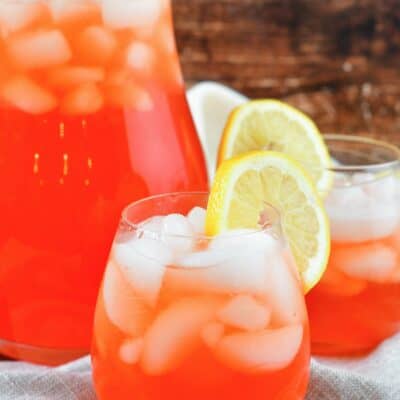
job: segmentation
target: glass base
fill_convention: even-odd
[[[354,344],[348,345],[342,344],[322,343],[318,343],[312,342],[311,347],[311,351],[312,355],[319,356],[339,356],[343,357],[352,356],[360,356],[364,355],[368,353],[376,347],[380,343],[374,343],[376,344],[366,346],[365,344],[356,345]]]
[[[38,347],[14,342],[2,339],[0,339],[0,354],[8,358],[39,364],[50,366],[57,366],[80,358],[88,354],[88,349],[62,349]]]

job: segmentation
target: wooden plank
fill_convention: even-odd
[[[361,133],[384,138],[400,145],[400,8],[398,0],[179,0],[173,0],[175,23],[180,54],[186,79],[191,82],[209,79],[221,81],[252,97],[278,97],[286,100],[310,114],[324,131],[337,131],[349,133]]]

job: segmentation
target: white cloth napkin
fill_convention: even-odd
[[[389,339],[381,345],[366,357],[341,359],[335,358],[314,358],[312,361],[312,371],[307,400],[400,400],[400,334]]]
[[[307,400],[400,400],[400,334],[382,344],[368,356],[361,358],[338,359],[316,358],[312,359],[312,371]],[[90,359],[87,357],[57,368],[48,368],[17,362],[0,362],[0,400],[96,400],[91,378]]]

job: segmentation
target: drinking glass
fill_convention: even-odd
[[[170,4],[168,0],[0,0],[0,183],[2,191],[0,204],[0,352],[13,357],[51,364],[66,361],[89,351],[94,310],[98,289],[121,209],[131,201],[167,191],[207,189],[207,179],[201,150],[186,101],[183,82],[174,40]]]
[[[326,135],[325,139],[335,166],[328,171],[333,179],[333,187],[324,195],[326,208],[330,219],[332,247],[328,268],[321,281],[307,296],[307,304],[310,318],[312,349],[314,353],[330,355],[340,354],[347,355],[367,352],[382,341],[400,330],[400,152],[395,146],[368,138],[343,135]]]
[[[233,230],[211,238],[204,235],[205,209],[208,195],[204,193],[176,193],[153,197],[134,203],[125,209],[115,238],[99,295],[95,317],[92,357],[95,386],[99,400],[141,398],[149,400],[157,399],[192,400],[242,399],[246,397],[253,400],[278,399],[304,399],[309,375],[309,331],[303,294],[296,268],[280,228],[279,213],[265,204],[266,224],[258,230]]]

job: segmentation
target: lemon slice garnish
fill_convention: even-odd
[[[270,205],[279,211],[281,219],[281,225],[304,283],[305,292],[309,291],[320,279],[326,268],[330,250],[330,240],[329,223],[321,201],[311,179],[301,165],[282,153],[267,151],[257,151],[233,158],[222,163],[218,170],[212,186],[207,209],[206,220],[206,234],[211,235],[217,235],[228,230],[245,228],[254,229],[260,229],[260,217],[265,209],[266,204]]]
[[[326,168],[331,166],[331,160],[322,136],[313,121],[303,113],[289,105],[280,101],[266,99],[250,101],[238,107],[231,113],[224,130],[219,148],[218,163],[249,151],[264,150],[283,152],[302,164],[309,173],[315,183],[320,194],[326,194],[331,187],[333,178],[332,173]]]

